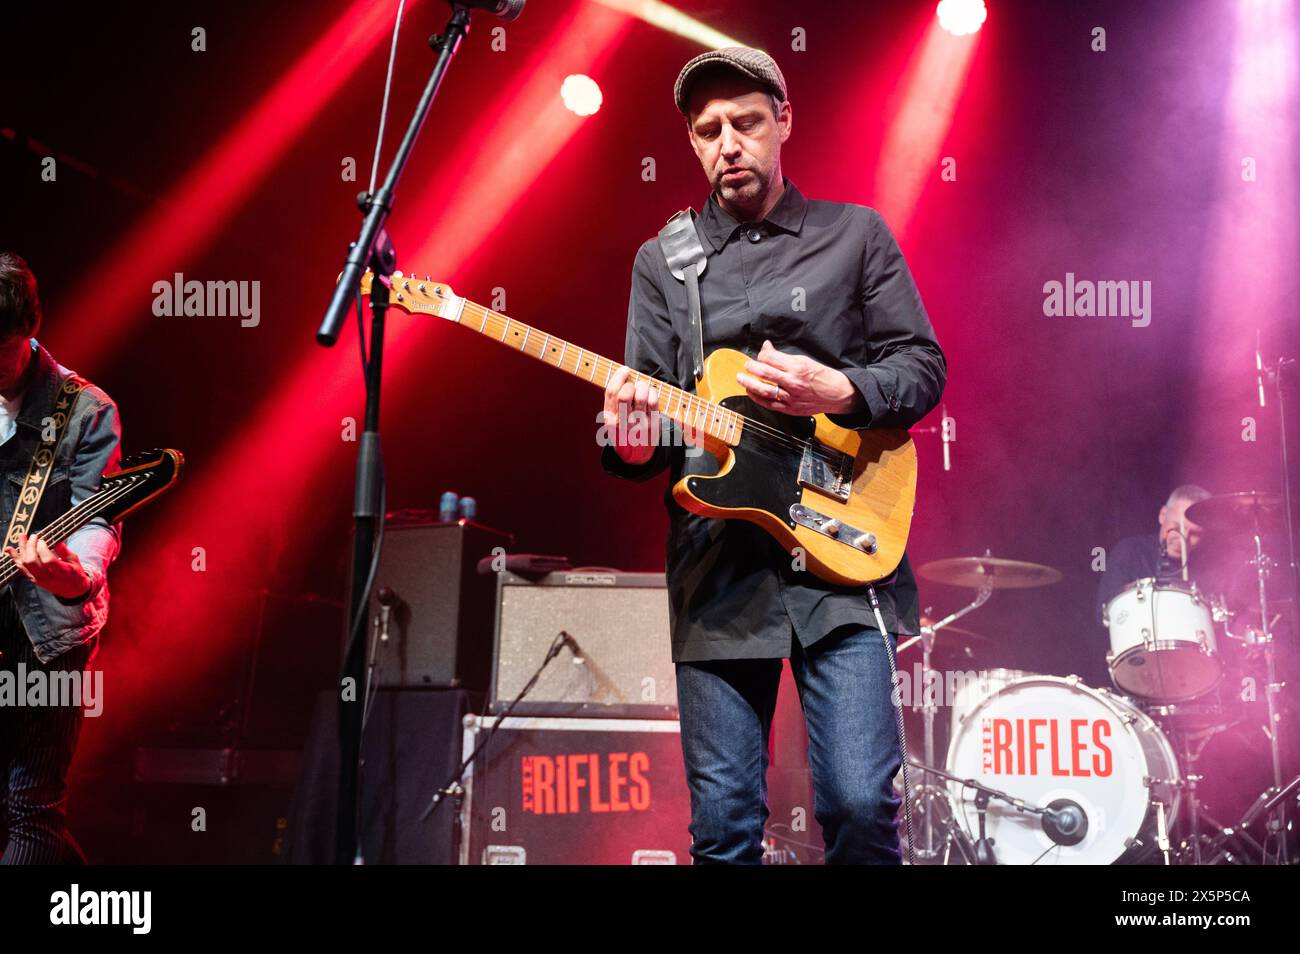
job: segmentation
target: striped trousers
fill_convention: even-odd
[[[9,706],[0,698],[0,845],[3,849],[0,864],[56,864],[80,854],[66,832],[67,775],[83,720],[81,705]],[[83,670],[93,653],[94,641],[68,651],[46,665],[39,662],[19,618],[11,591],[0,592],[0,673],[13,674],[4,678],[16,680],[21,663],[27,672]]]

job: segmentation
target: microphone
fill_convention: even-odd
[[[951,471],[950,444],[955,443],[955,419],[948,415],[946,404],[942,406],[941,417],[941,437],[943,453],[943,466],[945,472]]]
[[[562,630],[560,633],[563,643],[569,647],[575,658],[574,661],[575,665],[581,665],[586,663],[586,657],[576,640],[566,631]]]
[[[389,586],[385,585],[379,588],[376,594],[376,598],[381,607],[380,618],[380,641],[386,643],[389,637],[388,632],[392,607],[397,603],[397,594]]]
[[[1042,828],[1052,841],[1062,846],[1072,846],[1081,843],[1088,832],[1088,820],[1084,809],[1077,802],[1067,799],[1058,799],[1048,804],[1042,817]]]
[[[508,22],[517,19],[522,12],[526,0],[447,0],[454,6],[484,10]]]
[[[1264,369],[1260,347],[1261,343],[1261,333],[1257,328],[1257,340],[1255,352],[1255,360],[1257,375],[1257,381],[1259,404],[1262,409],[1265,405]]]

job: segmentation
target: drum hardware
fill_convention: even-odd
[[[964,863],[970,865],[998,865],[994,839],[989,837],[988,821],[989,807],[995,799],[1013,808],[1017,814],[1038,816],[1041,829],[1054,846],[1074,846],[1086,839],[1090,828],[1090,820],[1084,806],[1070,798],[1057,798],[1045,806],[1032,806],[1024,799],[990,787],[972,778],[965,778],[911,758],[910,765],[962,789],[972,789],[975,793],[972,800],[977,812],[979,837],[974,841],[953,816],[949,816],[943,834],[945,849],[956,849]]]
[[[1165,865],[1169,866],[1171,862],[1171,845],[1163,802],[1156,802],[1157,818],[1157,844]]]
[[[935,623],[921,627],[921,634],[905,641],[897,647],[896,653],[901,653],[919,640],[922,649],[921,682],[925,764],[932,765],[935,761],[934,722],[938,704],[934,694],[926,691],[932,670],[932,656],[938,632],[986,603],[992,594],[992,587],[986,586],[980,589],[974,601]],[[928,769],[924,769],[915,800],[922,822],[917,845],[913,846],[916,857],[931,860],[938,857],[940,834],[936,827],[936,818],[941,809],[952,815],[952,807],[944,790],[933,784]]]
[[[1265,524],[1275,523],[1283,510],[1283,495],[1250,491],[1209,497],[1188,508],[1187,517],[1200,524],[1232,534],[1248,533],[1253,546],[1253,555],[1246,563],[1256,571],[1260,628],[1254,637],[1253,644],[1261,647],[1266,671],[1265,694],[1273,783],[1257,800],[1256,807],[1267,804],[1265,847],[1261,849],[1262,861],[1268,864],[1271,857],[1279,864],[1289,864],[1287,798],[1276,797],[1295,786],[1296,779],[1285,784],[1281,762],[1281,715],[1278,700],[1283,685],[1278,678],[1267,582],[1269,570],[1277,565],[1266,553],[1263,542]],[[1253,807],[1236,827],[1239,831],[1255,821],[1263,810],[1257,812]],[[1288,543],[1294,547],[1293,529],[1288,498],[1286,508]],[[1193,845],[1199,862],[1199,841]],[[1279,379],[1278,398],[1281,404],[1282,391]],[[1292,550],[1292,571],[1296,569],[1295,558]],[[1275,853],[1266,848],[1270,844],[1275,846]]]
[[[926,563],[917,571],[926,578],[978,591],[973,601],[936,622],[922,626],[919,635],[900,642],[896,650],[899,654],[919,642],[922,650],[921,672],[922,710],[924,729],[924,762],[919,764],[923,774],[913,801],[923,821],[917,836],[919,844],[913,846],[916,857],[932,861],[951,849],[954,827],[958,832],[948,790],[934,783],[935,745],[935,720],[938,704],[934,694],[926,691],[934,668],[933,658],[939,632],[951,626],[952,634],[962,634],[985,642],[987,638],[952,625],[987,602],[995,589],[1016,589],[1048,585],[1063,577],[1053,568],[1027,562],[995,558],[986,550],[985,556],[948,559]],[[982,838],[977,844],[962,843],[959,848],[968,863],[980,863],[973,859],[993,856],[991,843]]]
[[[1264,863],[1285,864],[1287,831],[1285,825],[1285,803],[1300,792],[1300,775],[1296,775],[1284,786],[1267,790],[1258,797],[1236,826],[1225,829],[1209,846],[1217,852],[1210,860],[1210,864],[1217,863],[1220,857],[1231,857],[1225,847],[1237,836],[1251,844],[1259,853]],[[1261,845],[1253,840],[1246,831],[1262,815],[1267,815],[1265,844]],[[1267,846],[1271,843],[1275,846],[1275,853],[1270,853]]]

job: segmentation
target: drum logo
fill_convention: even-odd
[[[598,754],[571,754],[522,756],[522,807],[524,812],[538,815],[644,811],[651,806],[651,788],[649,779],[650,759],[646,752],[610,752]]]
[[[1067,777],[1109,777],[1114,771],[1114,760],[1109,741],[1112,735],[1112,727],[1107,719],[1005,718],[985,717],[981,726],[982,770],[985,775],[1045,775]]]

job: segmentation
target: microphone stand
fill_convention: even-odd
[[[359,635],[377,556],[375,538],[383,514],[379,512],[382,460],[379,438],[379,417],[385,313],[389,303],[389,278],[396,264],[396,255],[384,227],[392,208],[395,189],[452,59],[469,29],[470,10],[456,4],[442,34],[431,37],[429,43],[438,53],[436,63],[379,190],[357,197],[365,215],[358,238],[350,245],[347,258],[315,340],[327,348],[335,344],[366,267],[372,268],[370,357],[365,369],[366,404],[364,429],[358,448],[353,516],[354,524],[349,629],[340,680],[341,685],[361,686],[364,675],[364,641]],[[341,694],[339,706],[339,775],[335,847],[335,863],[346,864],[357,862],[358,769],[364,700],[346,701],[346,694]]]

